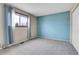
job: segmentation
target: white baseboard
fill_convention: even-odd
[[[25,42],[29,40],[23,40],[25,41],[16,42],[7,46],[8,47],[9,47],[22,43],[20,42]],[[6,48],[6,47],[5,46],[5,48]]]
[[[69,40],[58,39],[54,38],[49,40],[53,40],[62,41],[69,42]],[[38,38],[44,39],[48,39],[50,38],[42,37],[38,36]]]
[[[4,48],[13,46],[21,43],[22,42],[26,42],[33,39],[36,39],[37,37],[33,38],[32,38],[28,40],[23,40],[18,42],[14,42],[14,43],[9,45],[5,47]],[[0,49],[4,49],[2,48],[0,48]]]
[[[2,49],[4,48],[0,48],[0,50]]]
[[[39,38],[37,37],[33,37],[35,38],[30,38],[31,40],[34,39]]]
[[[22,42],[30,41],[28,40],[24,40],[24,41],[14,43],[7,46],[8,47],[19,44]],[[44,39],[48,39],[50,38],[43,37],[37,36],[39,37],[31,38],[30,40],[34,39],[39,38]],[[49,40],[54,40],[61,41],[70,42],[67,40],[62,40],[54,38]],[[0,48],[0,49],[4,49],[2,48]],[[4,48],[6,48],[5,46]]]

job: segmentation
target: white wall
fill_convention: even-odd
[[[79,6],[72,12],[71,13],[71,18],[72,16],[71,21],[72,22],[71,29],[72,29],[71,32],[72,32],[71,35],[71,40],[72,38],[71,42],[78,52],[79,54]]]
[[[32,16],[31,17],[31,39],[34,38],[38,37],[37,36],[37,21],[36,17]]]
[[[4,46],[5,42],[4,42],[5,36],[4,36],[5,34],[4,34],[4,4],[2,4],[0,3],[0,48],[2,48]],[[31,38],[34,38],[37,37],[37,28],[36,28],[36,17],[26,12],[26,13],[25,12],[21,12],[21,13],[23,13],[27,15],[31,16],[31,23],[33,24],[31,25]],[[20,12],[20,11],[19,11]],[[24,29],[25,30],[25,29]],[[24,33],[24,32],[23,33]]]
[[[13,31],[13,35],[14,43],[18,43],[28,40],[27,37],[27,27],[15,27],[15,29]]]
[[[24,14],[28,16],[30,16],[31,22],[31,38],[33,38],[37,37],[37,21],[36,16],[33,15],[28,13],[29,12],[25,12],[21,10],[19,10],[15,8],[15,11],[19,11],[17,12]]]
[[[0,3],[0,47],[1,49],[4,44],[4,11],[3,4]]]
[[[17,11],[26,15],[30,16],[31,22],[31,39],[34,38],[38,37],[37,36],[37,21],[36,16],[32,16],[34,15],[27,13],[29,12],[24,12],[20,10],[14,9]]]
[[[28,40],[28,36],[27,38],[28,34],[27,35],[28,28],[24,27],[26,28],[20,27],[16,27],[14,28],[13,29],[13,35],[14,43],[18,43]],[[37,36],[37,22],[36,19],[37,21],[36,17],[32,16],[31,17],[31,35],[30,39],[38,37]]]

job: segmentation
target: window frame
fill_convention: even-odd
[[[19,24],[14,26],[17,27],[28,27],[28,16],[18,12],[16,12],[14,13],[19,15]],[[21,16],[27,17],[27,24],[25,25],[21,25]]]

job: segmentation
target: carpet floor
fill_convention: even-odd
[[[16,46],[11,46],[11,47],[0,50],[0,55],[77,55],[78,54],[76,50],[73,46],[73,45],[67,42],[59,41],[55,40],[41,39],[37,38],[39,39],[28,40],[30,41],[25,42],[22,44],[14,45]]]

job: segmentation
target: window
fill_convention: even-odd
[[[29,24],[26,23],[28,23],[27,19],[28,21],[28,17],[24,15],[18,13],[14,13],[13,21],[14,21],[13,25],[17,27],[25,27]]]
[[[20,25],[25,26],[27,25],[27,17],[22,15],[21,14],[20,21]]]

